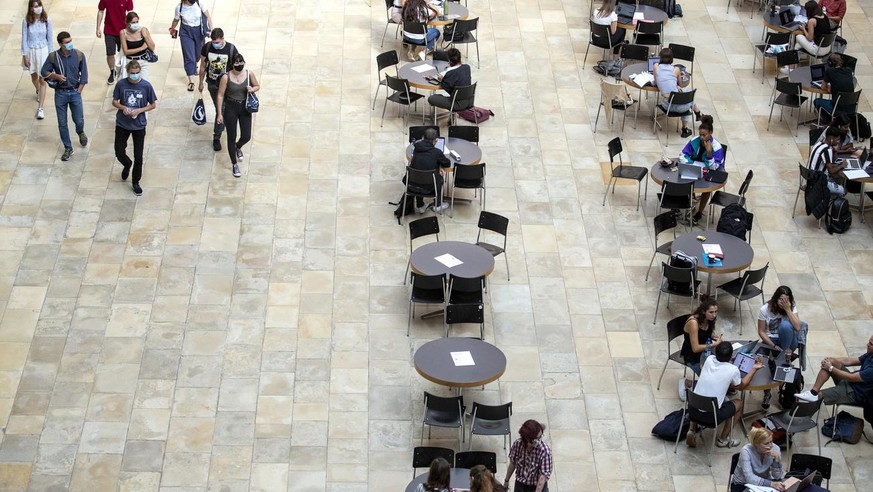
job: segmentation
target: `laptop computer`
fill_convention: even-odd
[[[780,25],[785,29],[794,30],[803,25],[803,23],[798,21],[794,21],[795,14],[788,8],[786,8],[779,12]]]
[[[615,11],[617,15],[617,23],[622,24],[628,25],[632,23],[634,15],[636,11],[636,3],[630,3],[618,2],[615,7]]]
[[[728,173],[723,171],[717,170],[708,170],[704,177],[705,181],[716,183],[723,183],[727,181]]]
[[[647,58],[648,70],[649,74],[654,72],[654,67],[659,63],[660,59],[660,57],[656,56],[651,56]]]
[[[773,380],[785,383],[794,383],[796,379],[797,372],[797,368],[790,366],[777,366],[773,374]]]
[[[817,472],[813,471],[801,480],[793,477],[786,479],[783,483],[786,487],[784,492],[801,492],[811,484],[814,477]],[[778,492],[774,488],[766,486],[762,486],[749,484],[745,484],[747,489],[753,492]]]
[[[824,75],[825,68],[825,64],[815,64],[810,66],[811,83],[814,87],[821,88]]]
[[[756,357],[752,355],[745,353],[738,353],[732,362],[736,366],[738,367],[740,371],[743,375],[748,374],[752,370],[754,365],[756,361]]]
[[[445,137],[438,137],[435,146],[440,151],[445,153],[445,147],[446,141]]]
[[[865,148],[859,158],[853,158],[855,157],[845,159],[847,165],[847,169],[854,169],[858,170],[862,168],[866,163],[868,159],[868,150]]]
[[[679,178],[687,180],[698,180],[702,178],[703,168],[700,166],[693,164],[678,163],[678,168]]]

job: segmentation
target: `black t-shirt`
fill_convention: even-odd
[[[823,80],[830,84],[830,92],[834,98],[835,98],[838,93],[854,93],[854,77],[852,71],[846,67],[839,67],[837,68],[827,68],[824,73]]]
[[[222,75],[228,72],[230,63],[233,57],[238,52],[232,43],[228,42],[220,49],[215,49],[211,41],[204,44],[201,50],[201,56],[206,59],[206,79],[209,84],[214,85],[218,85]]]

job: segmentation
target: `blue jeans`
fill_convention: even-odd
[[[783,318],[778,329],[778,339],[771,336],[771,341],[772,341],[784,350],[789,349],[793,351],[797,349],[798,343],[798,334],[791,323],[788,319]]]
[[[68,129],[67,108],[69,106],[77,134],[84,132],[84,123],[83,106],[81,94],[74,89],[59,89],[55,91],[55,102],[60,138],[65,148],[71,148],[72,146]]]
[[[432,27],[428,27],[426,33],[426,44],[428,50],[433,49],[435,40],[439,37],[440,34],[438,29]],[[421,45],[425,44],[422,40],[416,40],[410,39],[404,36],[403,41],[408,44],[417,45]]]
[[[692,372],[698,376],[700,376],[701,370],[701,364],[699,363],[693,363],[688,366],[692,371]]]
[[[183,61],[186,75],[192,76],[197,74],[198,67],[198,63],[200,59],[200,49],[203,45],[204,40],[201,35],[200,26],[194,27],[181,24],[180,29],[179,36],[183,57]]]

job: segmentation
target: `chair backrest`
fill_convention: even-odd
[[[677,183],[669,181],[664,181],[662,188],[662,192],[663,196],[686,197],[690,197],[693,192],[694,182],[681,183]]]
[[[716,413],[718,408],[718,399],[714,397],[708,397],[699,395],[689,390],[686,395],[688,407],[700,410],[699,411]]]
[[[398,55],[396,50],[391,50],[379,54],[376,58],[378,72],[380,72],[386,68],[398,65],[399,61]]]
[[[484,229],[495,232],[504,236],[504,238],[507,234],[509,219],[493,212],[481,211],[480,214],[478,224],[479,229]]]
[[[857,61],[856,57],[844,54],[840,54],[843,61],[843,66],[847,68],[854,74],[856,67]]]
[[[448,281],[449,290],[450,294],[452,291],[471,293],[482,292],[484,288],[485,277],[463,277],[449,274]]]
[[[769,261],[765,266],[759,269],[755,270],[748,270],[744,273],[743,277],[745,286],[757,284],[763,282],[767,272],[769,265]]]
[[[494,474],[496,474],[496,453],[485,451],[468,451],[464,452],[455,453],[455,468],[465,468],[469,469],[477,465],[483,465]]]
[[[653,218],[654,231],[656,243],[657,243],[657,237],[663,232],[677,227],[678,224],[675,211],[671,211],[665,212],[658,215]]]
[[[389,12],[391,8],[394,7],[394,0],[385,0],[385,5],[387,10],[388,8]],[[390,15],[389,13],[389,17],[390,19]]]
[[[455,108],[455,101],[470,101],[470,106],[472,106],[474,102],[477,83],[475,81],[472,85],[456,87],[453,91],[452,96],[452,108],[457,109],[466,109],[464,108]]]
[[[821,473],[823,478],[827,480],[831,479],[832,462],[832,458],[817,455],[798,453],[792,454],[789,471],[815,470]]]
[[[814,402],[810,402],[799,400],[798,401],[791,413],[794,418],[812,417],[814,415],[819,412],[823,400],[819,399]]]
[[[837,108],[846,108],[850,106],[852,107],[851,112],[854,112],[857,106],[862,91],[860,90],[854,92],[840,92],[835,95],[834,99],[834,103],[835,113],[837,110]]]
[[[786,45],[790,43],[792,33],[788,32],[784,33],[776,32],[768,32],[765,39],[765,46]]]
[[[416,196],[434,196],[436,192],[436,175],[439,171],[438,170],[430,171],[423,171],[407,167],[407,172],[406,181],[407,189],[406,194]],[[412,185],[419,185],[416,187],[428,191],[428,193],[424,193],[418,190],[413,190]]]
[[[692,285],[696,280],[696,267],[679,267],[670,265],[666,263],[662,262],[663,272],[663,277],[668,280],[676,283]]]
[[[668,344],[678,337],[683,337],[685,333],[684,331],[684,327],[687,321],[691,314],[686,314],[684,315],[678,316],[670,320],[667,324],[667,334]]]
[[[819,40],[817,40],[816,44],[818,47],[818,53],[821,53],[823,48],[827,48],[831,46],[834,42],[837,35],[837,32],[832,32],[821,36]]]
[[[479,140],[479,127],[470,125],[470,126],[465,125],[463,126],[454,125],[448,127],[448,138],[458,138],[478,144]]]
[[[468,33],[477,30],[479,18],[477,17],[472,19],[457,19],[453,22],[455,30],[459,30],[458,32]]]
[[[408,95],[410,91],[409,85],[407,80],[402,78],[396,77],[387,74],[385,75],[387,87],[397,92],[403,92]]]
[[[490,420],[495,421],[509,418],[512,414],[512,402],[494,406],[473,402],[472,415],[474,419]]]
[[[740,453],[736,453],[732,455],[730,468],[729,479],[728,484],[734,483],[733,482],[733,476],[734,474],[739,461]]]
[[[695,47],[683,45],[679,44],[671,43],[667,46],[672,50],[674,59],[677,59],[691,62],[693,65],[695,54]]]
[[[431,217],[427,217],[410,221],[408,225],[409,229],[410,242],[418,238],[429,235],[435,235],[438,242],[440,230],[438,218],[432,215]]]
[[[621,58],[628,60],[632,60],[647,61],[649,50],[648,46],[632,44],[623,44],[621,48]]]
[[[809,146],[811,147],[817,143],[822,135],[826,129],[826,127],[814,127],[809,130]]]
[[[612,47],[612,42],[610,30],[610,25],[605,25],[597,24],[592,20],[589,21],[590,31],[590,43],[594,42],[595,38],[605,39],[609,46]]]
[[[486,164],[482,163],[477,165],[458,165],[454,167],[454,176],[457,186],[469,188],[469,184],[474,181],[478,181],[478,186],[482,186],[482,182],[485,176]],[[458,181],[466,181],[466,183],[458,183]]]
[[[424,400],[425,408],[427,409],[446,412],[451,412],[458,415],[458,416],[463,415],[464,404],[463,403],[463,396],[449,397],[442,397],[431,394],[425,390],[424,395]]]
[[[445,323],[448,325],[463,323],[480,324],[484,323],[484,305],[480,303],[463,303],[459,304],[447,304],[445,310]]]
[[[446,50],[434,50],[433,53],[433,61],[442,61],[449,62],[448,53]]]
[[[777,66],[781,67],[789,65],[794,65],[799,63],[799,50],[787,50],[776,54],[776,62]]]
[[[442,458],[447,460],[450,464],[454,462],[455,456],[455,452],[451,449],[439,447],[423,446],[416,446],[413,451],[413,468],[420,468],[429,467],[435,458]]]
[[[635,31],[641,34],[661,34],[663,29],[663,22],[638,22],[635,27]]]
[[[440,130],[439,126],[431,125],[419,125],[417,126],[410,126],[408,129],[409,138],[409,142],[414,142],[423,138],[426,130],[432,128],[436,130],[438,137],[440,134]]]
[[[608,142],[608,150],[611,163],[616,155],[618,155],[621,163],[621,157],[620,155],[623,150],[623,148],[620,137],[616,137]]]
[[[403,31],[414,34],[419,34],[425,36],[427,32],[427,28],[426,24],[422,22],[405,20],[403,22]]]
[[[795,96],[800,96],[802,93],[802,84],[799,82],[790,82],[787,77],[785,78],[776,77],[776,91],[783,94]]]
[[[413,290],[443,290],[445,287],[445,275],[437,274],[439,275],[427,275],[419,274],[415,272],[411,272],[411,284]]]
[[[798,163],[799,170],[800,182],[801,186],[803,186],[805,182],[809,181],[810,175],[810,169],[802,164],[803,163]]]
[[[686,92],[671,92],[669,98],[669,104],[672,108],[672,106],[687,104],[693,103],[696,93],[697,88]]]
[[[738,194],[739,195],[744,197],[750,185],[750,183],[754,175],[753,170],[750,169],[747,174],[744,180],[739,189]]]

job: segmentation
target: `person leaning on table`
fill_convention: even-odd
[[[505,480],[503,486],[508,487],[511,476],[515,471],[516,479],[513,491],[518,492],[545,492],[549,491],[547,483],[553,470],[553,461],[551,448],[542,441],[545,426],[535,420],[531,419],[524,422],[519,431],[520,438],[513,443],[508,454],[508,465]]]

